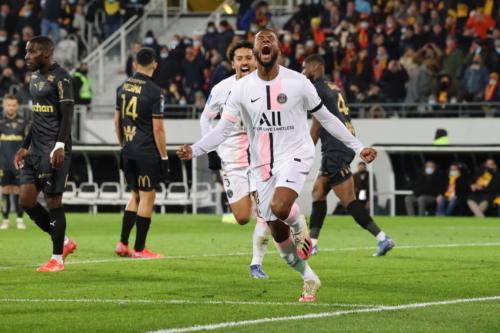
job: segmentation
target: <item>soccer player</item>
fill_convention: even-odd
[[[219,146],[218,151],[212,151],[208,153],[209,163],[209,168],[213,170],[223,169],[223,183],[228,200],[237,222],[241,225],[247,224],[251,220],[253,209],[252,196],[257,203],[255,182],[252,178],[249,157],[249,141],[245,128],[240,120],[236,125],[226,141]],[[256,69],[256,62],[253,53],[253,43],[244,40],[233,44],[229,52],[229,57],[236,74],[222,81],[213,88],[200,120],[201,129],[204,136],[212,130],[212,121],[222,110],[225,101],[233,85],[241,78],[248,75]],[[269,239],[270,231],[265,220],[258,215],[253,237],[253,256],[250,266],[250,276],[256,278],[269,278],[262,270],[262,263]]]
[[[169,163],[166,148],[166,143],[163,119],[164,105],[164,96],[162,90],[152,81],[151,77],[157,66],[155,50],[149,48],[142,48],[136,54],[136,60],[133,65],[137,72],[123,83],[117,90],[115,121],[115,126],[119,144],[122,148],[120,166],[124,172],[126,184],[131,189],[132,197],[126,207],[122,223],[121,237],[115,252],[122,257],[145,258],[163,258],[163,254],[157,254],[150,251],[145,247],[147,234],[150,227],[157,187],[160,181],[167,178],[169,171]],[[128,245],[129,235],[135,223],[137,228],[134,248],[131,252]]]
[[[350,164],[355,156],[354,152],[323,128],[317,118],[313,118],[313,124],[311,128],[311,134],[314,144],[321,138],[322,157],[320,170],[315,181],[313,189],[313,198],[312,211],[310,219],[310,233],[313,244],[312,254],[317,254],[317,242],[327,211],[327,204],[326,199],[331,188],[343,205],[359,225],[378,239],[378,252],[373,256],[383,256],[395,246],[394,242],[377,225],[370,216],[365,208],[356,198]],[[328,110],[341,121],[350,132],[355,135],[345,97],[342,91],[324,75],[325,63],[322,57],[317,54],[312,54],[303,62],[303,73],[314,85],[323,103]]]
[[[321,282],[305,260],[309,258],[312,246],[306,222],[295,201],[300,193],[314,160],[315,151],[307,122],[307,113],[308,109],[320,121],[324,128],[357,153],[364,160],[369,163],[375,159],[377,154],[376,150],[364,147],[346,128],[343,124],[324,107],[313,85],[301,74],[280,66],[276,61],[280,52],[279,38],[273,31],[265,29],[256,34],[254,41],[254,54],[258,62],[257,70],[236,82],[226,100],[221,121],[212,131],[192,146],[186,145],[180,147],[177,153],[181,159],[186,160],[211,151],[225,140],[233,130],[235,124],[241,119],[247,131],[250,143],[252,173],[255,179],[258,194],[260,215],[266,220],[271,230],[271,234],[281,256],[289,266],[300,274],[304,281],[303,293],[299,301],[314,301]]]
[[[69,73],[53,61],[54,44],[50,38],[43,36],[32,37],[26,46],[26,60],[28,68],[32,71],[30,86],[33,116],[32,126],[14,160],[15,169],[22,169],[20,183],[20,194],[19,203],[34,223],[38,225],[42,230],[50,234],[53,244],[53,256],[46,265],[36,270],[40,272],[54,272],[64,270],[64,259],[77,248],[77,244],[65,236],[66,226],[66,219],[62,199],[68,179],[71,159],[71,132],[74,107],[72,78]],[[36,200],[42,190],[48,211]]]
[[[23,222],[23,211],[19,205],[19,197],[20,171],[15,168],[14,163],[14,156],[21,147],[29,128],[28,123],[16,113],[19,105],[16,95],[6,94],[3,99],[3,107],[5,114],[5,119],[0,121],[0,143],[1,141],[0,154],[1,172],[2,172],[0,185],[2,186],[2,204],[3,222],[0,229],[8,229],[10,223],[9,219],[10,205],[11,201],[10,199],[12,192],[14,195],[15,209],[17,213],[17,229],[27,229]]]

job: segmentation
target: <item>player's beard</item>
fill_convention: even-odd
[[[267,62],[263,62],[261,58],[260,57],[260,53],[256,53],[255,56],[257,60],[260,65],[267,68],[268,67],[272,67],[275,63],[277,60],[278,56],[278,52],[275,52],[272,56],[271,60]]]

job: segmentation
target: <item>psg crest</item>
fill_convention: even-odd
[[[232,198],[233,194],[232,190],[228,190],[227,193],[228,198]]]
[[[287,97],[284,93],[280,93],[277,97],[277,102],[281,104],[285,104],[287,101]]]

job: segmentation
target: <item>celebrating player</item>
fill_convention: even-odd
[[[31,39],[26,46],[26,60],[28,68],[32,71],[30,86],[30,94],[33,105],[33,120],[31,128],[15,158],[14,163],[16,169],[22,169],[20,183],[20,194],[19,203],[33,221],[44,231],[50,234],[53,244],[53,256],[46,265],[36,270],[42,272],[54,272],[64,270],[64,261],[69,253],[73,253],[77,245],[72,240],[65,236],[66,220],[62,199],[68,178],[71,159],[71,132],[74,107],[72,79],[68,72],[60,67],[53,59],[54,44],[49,37],[38,36]],[[49,212],[36,201],[41,190],[44,195]]]
[[[280,66],[276,61],[280,51],[278,36],[273,31],[265,29],[256,34],[254,41],[254,53],[258,62],[258,70],[237,81],[228,95],[221,121],[212,131],[192,146],[186,145],[178,149],[178,154],[181,159],[186,160],[211,151],[225,140],[233,130],[235,124],[240,118],[247,131],[250,143],[252,173],[256,180],[256,185],[259,198],[259,212],[268,224],[277,247],[281,256],[289,266],[300,274],[305,281],[302,296],[298,301],[313,301],[322,283],[307,263],[312,247],[307,226],[298,206],[295,202],[303,186],[314,160],[314,145],[310,136],[307,121],[307,111],[310,110],[326,129],[358,154],[368,163],[374,160],[377,154],[375,150],[365,147],[347,130],[345,126],[324,107],[314,87],[303,75]]]
[[[213,170],[223,170],[223,182],[231,209],[238,223],[243,226],[250,221],[253,209],[252,195],[257,203],[255,182],[251,175],[251,169],[249,165],[249,145],[248,136],[244,127],[240,120],[236,125],[226,141],[220,145],[218,149],[220,156],[214,151],[208,153],[209,163],[209,168]],[[256,63],[253,53],[253,44],[245,40],[234,44],[228,54],[236,74],[222,81],[213,88],[200,120],[201,129],[204,136],[208,134],[212,128],[212,121],[222,110],[225,101],[233,85],[241,78],[248,75],[256,69]],[[250,276],[256,278],[269,278],[262,270],[262,263],[269,239],[270,231],[265,220],[258,216],[253,237],[253,256],[250,268]]]
[[[29,128],[26,121],[16,113],[19,105],[16,95],[6,94],[3,99],[3,108],[5,112],[5,119],[0,122],[0,140],[1,144],[0,155],[1,171],[2,203],[3,222],[0,229],[8,229],[10,223],[9,218],[11,193],[14,194],[15,209],[17,213],[17,229],[27,229],[23,222],[23,209],[18,205],[19,199],[20,171],[15,168],[14,163],[14,156],[21,147]]]
[[[331,188],[343,205],[359,225],[374,235],[379,242],[377,253],[373,256],[383,256],[395,246],[394,242],[377,226],[364,207],[356,198],[350,165],[355,155],[353,151],[347,147],[340,141],[325,130],[314,116],[311,134],[314,144],[321,138],[322,157],[320,170],[316,179],[313,190],[313,196],[312,213],[310,219],[310,233],[313,244],[312,254],[317,254],[317,242],[327,211],[327,204],[326,199]],[[342,122],[351,133],[355,134],[343,92],[324,75],[325,63],[320,55],[315,54],[308,57],[303,64],[303,73],[314,85],[322,101],[328,110]]]
[[[115,126],[119,144],[122,148],[120,166],[124,172],[127,185],[131,189],[132,197],[126,207],[122,223],[121,239],[116,249],[117,254],[124,257],[143,258],[163,258],[163,255],[151,252],[145,247],[147,235],[151,223],[151,219],[156,193],[156,188],[160,181],[167,178],[169,171],[169,166],[163,120],[164,104],[164,97],[161,89],[152,81],[151,77],[157,66],[155,51],[150,48],[142,48],[136,54],[136,61],[133,65],[137,72],[120,86],[117,91],[115,121]],[[131,253],[128,245],[129,235],[135,223],[137,225],[134,249]]]

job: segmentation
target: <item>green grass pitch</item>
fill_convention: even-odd
[[[170,257],[165,259],[139,260],[117,257],[114,253],[121,227],[121,216],[117,214],[68,214],[68,235],[78,243],[78,250],[68,257],[66,271],[57,273],[37,273],[36,268],[50,258],[51,244],[49,237],[27,220],[28,230],[9,229],[0,231],[0,332],[149,332],[153,331],[178,332],[212,328],[216,332],[500,332],[500,296],[500,276],[500,219],[377,217],[376,222],[396,241],[396,248],[385,257],[372,257],[377,241],[348,217],[328,217],[321,235],[318,254],[308,261],[323,282],[315,304],[298,304],[302,288],[302,279],[281,260],[273,243],[269,244],[263,267],[270,280],[251,279],[248,275],[252,246],[253,221],[247,226],[221,224],[219,215],[154,215],[147,246]],[[130,241],[133,245],[135,228]]]

